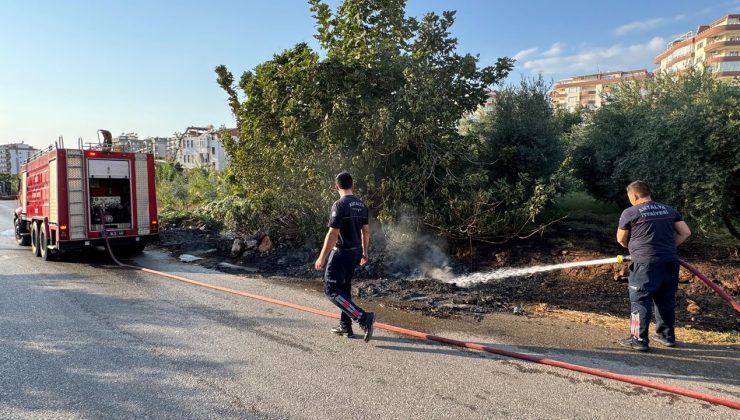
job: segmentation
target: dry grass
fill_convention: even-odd
[[[528,313],[539,316],[564,320],[593,325],[615,330],[628,331],[629,327],[629,320],[624,318],[608,315],[604,315],[578,311],[553,308],[546,304],[537,304],[525,308]],[[682,342],[696,344],[714,344],[716,345],[740,343],[740,334],[736,332],[720,332],[699,330],[691,328],[677,327],[676,334]]]

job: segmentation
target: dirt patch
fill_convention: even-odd
[[[470,318],[479,320],[491,313],[506,312],[533,317],[548,317],[598,325],[608,328],[626,330],[629,311],[625,274],[626,264],[610,264],[573,268],[501,279],[464,288],[455,284],[425,277],[425,272],[408,266],[403,273],[388,262],[392,256],[384,253],[371,253],[369,266],[357,269],[353,289],[355,294],[365,301],[438,318]],[[448,277],[506,267],[528,267],[611,257],[624,252],[614,241],[608,224],[602,218],[581,216],[558,223],[540,237],[499,246],[477,246],[471,251],[468,244],[452,245],[449,253],[453,256],[444,270]],[[267,253],[253,249],[236,258],[230,257],[234,237],[213,232],[206,226],[164,226],[160,234],[160,246],[176,257],[186,253],[201,258],[195,263],[222,271],[297,281],[316,280],[322,276],[312,268],[318,251],[317,245],[289,246],[277,244]],[[682,269],[676,309],[680,338],[690,342],[737,343],[740,337],[737,312],[715,294],[709,287],[686,271]],[[698,242],[681,249],[681,256],[735,297],[740,296],[740,260],[737,256],[737,248],[708,246]]]

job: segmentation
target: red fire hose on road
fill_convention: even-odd
[[[740,402],[682,388],[650,381],[640,378],[606,371],[537,356],[499,349],[488,346],[432,335],[425,333],[381,323],[375,323],[377,328],[413,337],[495,354],[561,368],[628,383],[684,396],[735,409],[740,409]],[[112,259],[119,266],[165,277],[186,283],[206,288],[253,299],[331,318],[338,319],[339,315],[329,312],[263,296],[197,281],[176,275],[122,263],[114,255],[108,242],[108,234],[104,233],[107,249]]]
[[[680,259],[680,264],[690,272],[701,280],[716,292],[721,298],[729,303],[736,311],[740,312],[740,304],[728,293],[723,289],[701,273],[695,267],[688,263]]]

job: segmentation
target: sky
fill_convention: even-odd
[[[306,0],[239,1],[206,0],[1,0],[0,11],[0,144],[22,141],[43,148],[63,135],[68,147],[81,137],[87,141],[96,139],[96,129],[105,128],[115,133],[135,132],[142,136],[168,136],[191,125],[235,126],[225,94],[215,82],[214,67],[223,63],[237,76],[300,42],[308,42],[314,49],[320,49],[313,36],[316,29]],[[420,16],[431,11],[457,10],[456,21],[451,33],[459,40],[458,52],[479,55],[480,65],[493,65],[498,57],[507,56],[518,59],[507,83],[517,83],[521,78],[541,74],[549,81],[597,71],[655,69],[654,59],[673,38],[731,13],[740,13],[740,0],[623,0],[619,2],[568,0],[407,0],[407,15]],[[327,3],[335,7],[340,0],[332,0]]]

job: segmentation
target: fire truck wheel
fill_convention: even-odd
[[[39,241],[39,232],[38,223],[32,221],[31,236],[31,251],[36,257],[40,256]]]
[[[31,242],[31,238],[29,234],[23,235],[23,233],[27,233],[23,227],[22,227],[20,219],[15,218],[14,222],[15,234],[15,239],[18,245],[23,246],[29,246]]]
[[[48,261],[52,260],[54,255],[52,250],[48,249],[48,240],[46,236],[45,229],[41,228],[39,231],[39,255],[43,260]]]

